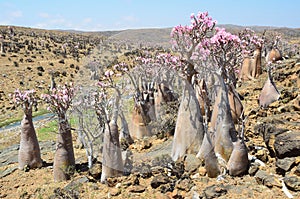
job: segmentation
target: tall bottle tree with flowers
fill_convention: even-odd
[[[209,40],[213,32],[216,22],[209,16],[207,12],[199,12],[197,15],[191,14],[191,24],[188,26],[183,26],[181,25],[174,27],[171,33],[173,47],[180,55],[180,60],[176,68],[184,77],[184,87],[176,124],[171,156],[174,161],[182,157],[187,153],[196,153],[199,151],[204,135],[203,117],[202,117],[199,103],[192,85],[193,79],[199,72],[199,67],[203,66],[203,62],[210,53],[209,48]]]
[[[36,92],[33,90],[20,91],[18,88],[13,95],[13,99],[17,107],[21,105],[24,112],[23,118],[21,122],[21,131],[20,146],[18,156],[19,169],[37,168],[42,167],[42,162],[39,145],[32,119],[32,109],[37,107],[37,99]]]
[[[68,180],[73,172],[75,168],[75,160],[72,139],[71,128],[70,124],[68,120],[67,113],[68,109],[71,107],[74,94],[74,87],[72,83],[68,84],[61,86],[51,89],[48,94],[43,94],[42,98],[45,102],[49,104],[48,110],[56,114],[58,118],[58,129],[59,131],[57,135],[56,146],[56,150],[54,160],[53,173],[55,181],[61,181]]]

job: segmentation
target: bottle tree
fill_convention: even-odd
[[[118,121],[119,113],[121,112],[120,108],[121,94],[120,89],[113,79],[114,73],[112,70],[107,70],[104,77],[98,82],[99,90],[95,94],[95,110],[98,117],[99,124],[104,128],[103,150],[101,181],[103,183],[105,183],[107,178],[112,177],[117,177],[123,175],[124,167],[122,158],[119,138]],[[115,91],[109,93],[109,89],[113,89]],[[113,93],[114,95],[110,94]]]
[[[56,148],[54,160],[53,171],[55,181],[61,181],[68,180],[73,172],[75,168],[75,160],[72,139],[71,128],[70,124],[68,120],[67,113],[68,109],[71,107],[75,89],[72,83],[66,84],[62,86],[58,84],[57,88],[50,90],[48,94],[43,94],[42,98],[45,102],[49,104],[48,110],[56,114],[58,118],[58,131],[56,143]]]
[[[13,95],[13,99],[16,105],[22,107],[24,114],[23,118],[21,122],[21,133],[20,146],[18,156],[19,169],[23,169],[28,166],[30,169],[42,167],[42,162],[39,145],[32,119],[32,109],[37,107],[37,102],[38,98],[36,94],[35,90],[31,90],[21,91],[18,88]]]
[[[203,67],[203,63],[207,58],[210,52],[209,49],[209,39],[211,38],[216,22],[208,14],[208,12],[199,12],[197,15],[191,14],[191,24],[188,26],[183,26],[181,25],[174,27],[171,33],[173,47],[179,55],[180,60],[177,69],[184,77],[184,86],[177,118],[172,149],[171,155],[173,160],[177,160],[187,153],[196,153],[199,151],[204,135],[204,131],[203,118],[201,114],[201,109],[193,87],[192,85],[194,76],[199,73],[199,68]]]
[[[213,21],[207,12],[201,13],[201,12],[196,15],[191,14],[191,26],[177,26],[173,29],[171,34],[174,48],[180,53],[181,65],[178,70],[185,74],[187,85],[193,84],[195,79],[203,79],[207,82],[209,82],[211,105],[215,104],[213,113],[216,117],[211,119],[210,130],[208,134],[208,128],[207,121],[203,123],[203,119],[195,111],[199,105],[196,100],[190,100],[194,98],[193,86],[185,87],[179,110],[172,151],[172,158],[175,160],[186,152],[189,152],[189,148],[198,140],[197,147],[203,146],[199,153],[209,165],[215,166],[221,162],[222,166],[226,167],[226,162],[230,159],[235,162],[236,157],[230,157],[238,140],[242,142],[239,146],[245,147],[242,139],[237,139],[237,132],[232,118],[229,94],[229,90],[234,90],[236,82],[236,74],[241,64],[243,50],[241,41],[239,37],[228,32],[221,28],[215,28],[216,21]],[[219,172],[217,167],[210,171],[213,177]],[[203,143],[200,137],[205,135]],[[243,153],[240,157],[248,156]],[[201,122],[197,127],[197,120]],[[184,118],[193,118],[188,121]],[[187,132],[187,126],[191,126]]]
[[[264,33],[262,36],[258,36],[254,31],[248,28],[245,29],[239,32],[239,37],[241,41],[240,43],[240,47],[242,51],[243,62],[241,67],[239,71],[239,80],[243,81],[246,80],[251,80],[259,76],[262,72],[261,60],[262,50],[263,45],[265,42],[265,38]]]

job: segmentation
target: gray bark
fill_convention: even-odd
[[[54,181],[62,181],[69,180],[71,175],[73,174],[75,167],[75,160],[73,147],[71,129],[70,125],[68,121],[64,115],[63,117],[59,117],[59,132],[57,136],[55,157],[54,158],[54,163],[53,167],[54,171],[53,176],[54,174]]]
[[[34,126],[32,120],[32,115],[30,114],[24,114],[23,121],[22,119],[21,126],[21,131],[20,146],[18,156],[19,169],[23,169],[26,165],[30,168],[37,168],[42,167],[42,161],[41,157],[39,144],[37,138]]]
[[[171,156],[174,161],[182,157],[187,153],[197,154],[201,146],[204,135],[204,131],[203,120],[201,113],[200,107],[194,91],[191,85],[186,81],[185,86],[183,90],[182,100],[180,104],[175,130],[172,148]]]

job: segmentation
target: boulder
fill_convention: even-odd
[[[280,158],[291,157],[295,157],[300,156],[300,132],[293,132],[289,131],[278,135],[275,138],[274,147],[276,154],[276,156]]]
[[[283,179],[287,187],[293,191],[300,191],[300,178],[296,176],[285,176],[287,177],[283,177],[285,178]]]

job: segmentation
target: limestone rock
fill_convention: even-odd
[[[268,174],[266,171],[260,170],[256,172],[255,176],[254,176],[258,184],[264,185],[270,188],[272,188],[274,186],[278,187],[282,187],[282,185],[280,181],[273,175]]]
[[[300,178],[296,176],[288,176],[283,179],[285,183],[288,188],[294,191],[300,191]]]
[[[160,185],[169,183],[170,181],[169,177],[167,175],[163,174],[156,176],[152,179],[151,183],[151,187],[155,189],[159,187]]]
[[[135,185],[128,188],[128,190],[129,192],[134,193],[143,193],[146,189],[144,186],[140,185]]]
[[[290,170],[294,164],[296,159],[293,157],[289,158],[288,156],[287,158],[281,159],[277,159],[276,162],[276,168],[277,166],[276,170],[278,173],[283,174],[286,172],[290,171]]]
[[[223,184],[216,184],[218,185],[213,185],[205,188],[204,193],[205,197],[209,199],[214,198],[221,197],[219,196],[225,195],[227,194],[227,190]]]
[[[281,158],[290,157],[295,157],[300,156],[300,132],[294,132],[288,131],[290,132],[287,132],[277,135],[275,139],[274,146],[276,153],[277,157]]]

